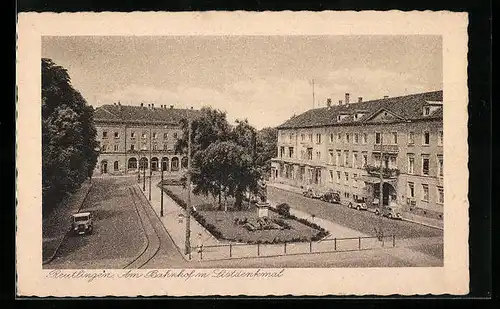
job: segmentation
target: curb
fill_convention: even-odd
[[[65,233],[61,238],[52,255],[46,259],[42,261],[42,265],[45,265],[51,262],[55,257],[62,243],[66,238],[68,233]],[[84,196],[80,205],[78,208],[78,213],[85,202],[90,191],[93,186],[93,182],[91,181],[88,189]]]
[[[444,227],[441,227],[420,222],[414,220],[403,218],[402,217],[402,221],[412,222],[413,223],[418,224],[432,228],[438,229],[444,231]]]

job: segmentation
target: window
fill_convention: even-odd
[[[133,139],[135,139],[135,132],[133,131],[130,133],[130,137]]]
[[[427,202],[428,200],[429,202],[429,188],[427,184],[422,184],[422,200]]]
[[[168,139],[168,133],[164,133],[163,136],[164,139]]]
[[[310,142],[312,142],[313,138],[313,134],[312,133],[308,134],[309,143]]]
[[[316,159],[319,161],[321,158],[321,152],[320,151],[316,151]]]
[[[357,152],[353,152],[353,159],[352,166],[353,168],[357,168],[358,154]]]
[[[444,203],[444,188],[442,187],[437,187],[438,199],[437,203],[442,204]]]
[[[336,176],[336,182],[339,183],[340,183],[341,173],[342,172],[338,171],[336,172],[337,176],[336,174],[337,178]]]
[[[301,141],[304,141],[305,139],[305,134],[301,134]]]
[[[415,159],[413,154],[408,154],[408,174],[414,174],[414,169]]]
[[[114,132],[114,138],[117,139],[119,138],[119,132]]]
[[[344,172],[345,180],[345,184],[348,185],[349,181],[349,173],[348,172]]]
[[[381,134],[382,133],[378,132],[376,133],[375,134],[375,143],[377,144],[381,144]]]
[[[178,133],[177,132],[173,133],[174,140],[175,139],[179,138],[178,137]]]
[[[346,133],[346,143],[350,143],[350,134],[348,133]]]
[[[142,134],[142,138],[145,139],[147,138],[147,132],[143,132]]]
[[[430,141],[430,136],[429,131],[428,133],[427,131],[423,133],[423,142],[422,140],[423,145],[429,145]]]
[[[301,159],[305,159],[305,152],[302,148],[300,156]]]
[[[423,158],[422,156],[422,175],[428,176],[429,174],[429,158],[428,156],[424,156]]]
[[[438,160],[438,175],[439,177],[443,177],[443,157],[440,155],[439,154],[437,158]]]
[[[329,151],[329,155],[328,162],[330,164],[334,164],[334,151],[331,149],[329,149],[328,153]]]
[[[364,168],[368,165],[367,158],[367,156],[368,158],[367,153],[363,153],[362,156],[362,167]]]
[[[118,161],[114,161],[114,171],[118,171],[119,169],[119,162]]]
[[[285,155],[285,147],[284,146],[280,146],[280,157],[284,157]]]
[[[356,180],[358,175],[357,174],[353,174],[353,178],[352,180],[354,189],[355,188],[357,187],[357,180]]]
[[[293,141],[294,135],[295,134],[291,133],[289,135],[289,140],[292,141]]]
[[[392,144],[398,144],[398,137],[397,132],[392,132]]]
[[[114,151],[118,151],[119,150],[119,146],[118,145],[114,145]]]
[[[294,154],[294,147],[289,147],[289,157],[292,158]]]
[[[321,144],[321,134],[317,133],[319,134],[316,134],[316,142],[317,144]]]
[[[311,148],[307,148],[307,158],[308,160],[312,160],[313,158],[312,159],[313,155],[313,149]]]
[[[426,106],[423,111],[424,116],[428,116],[430,113],[430,107]]]
[[[410,198],[414,198],[415,196],[415,192],[414,183],[412,182],[408,182],[407,191],[408,189],[407,194],[407,196]]]
[[[367,144],[368,136],[368,134],[367,133],[363,133],[363,137],[362,142],[363,144]]]
[[[332,132],[329,137],[329,142],[332,143],[334,142],[334,135]]]
[[[335,165],[340,165],[341,159],[341,151],[339,150],[337,150],[336,156]]]
[[[389,168],[397,168],[397,161],[396,163],[397,159],[396,156],[390,156],[389,159]]]
[[[104,144],[102,146],[102,151],[105,152],[107,151],[107,146],[108,145]]]
[[[144,142],[143,141],[141,148],[141,150],[147,150],[148,148],[147,149],[147,144]]]
[[[169,144],[165,143],[163,145],[163,150],[167,150],[168,149],[168,145]]]
[[[133,144],[130,145],[130,150],[133,151],[135,150],[135,145]]]
[[[344,166],[346,166],[347,168],[349,161],[349,152],[350,151],[346,150],[344,152]]]
[[[414,143],[414,132],[410,132],[412,131],[408,132],[408,144],[413,145]]]
[[[158,147],[156,143],[155,142],[152,146],[152,150],[158,150]]]
[[[442,130],[438,132],[438,145],[441,146],[443,145],[443,132]]]
[[[338,133],[337,136],[337,142],[340,143],[342,142],[342,137],[341,133]]]
[[[354,136],[354,143],[357,144],[359,143],[359,137],[358,133],[355,133]]]
[[[329,182],[332,183],[333,183],[333,177],[334,179],[333,172],[331,169],[329,172]]]
[[[107,131],[103,131],[102,134],[102,138],[105,139],[107,138]]]

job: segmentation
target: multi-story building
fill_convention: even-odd
[[[444,198],[443,173],[443,128],[442,91],[431,92],[362,102],[362,98],[358,98],[357,102],[351,103],[347,92],[344,102],[332,105],[329,98],[325,107],[314,109],[293,117],[278,127],[278,157],[272,160],[272,181],[304,188],[314,188],[321,191],[333,190],[339,193],[344,204],[357,197],[365,199],[369,205],[380,198],[380,173],[383,179],[383,205],[400,206],[404,217],[427,222],[442,226]],[[383,168],[379,169],[381,163]]]
[[[95,110],[94,119],[97,131],[97,139],[100,145],[100,153],[94,174],[109,174],[113,175],[138,172],[145,169],[149,174],[149,168],[153,172],[160,170],[160,166],[171,174],[181,174],[187,167],[187,155],[174,152],[177,139],[181,137],[181,120],[195,117],[200,114],[198,110],[188,109],[177,109],[172,106],[163,105],[156,107],[152,104],[136,106],[128,106],[116,103],[111,105],[103,105]]]

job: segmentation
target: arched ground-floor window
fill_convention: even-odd
[[[144,157],[140,159],[139,164],[139,168],[142,169],[147,169],[148,167],[148,159]]]
[[[118,171],[119,169],[119,162],[118,161],[114,161],[113,167],[114,169],[114,171]]]
[[[162,169],[164,171],[168,171],[169,161],[168,157],[163,157],[161,161]]]
[[[173,157],[171,160],[171,171],[178,171],[179,169],[179,158],[177,157]]]
[[[183,157],[181,161],[181,166],[183,169],[187,169],[188,167],[188,159],[187,157]]]
[[[158,163],[159,161],[157,157],[153,157],[151,160],[151,167],[152,171],[157,171],[158,169]]]
[[[137,159],[135,158],[130,158],[128,161],[128,168],[131,169],[136,169],[137,167]]]

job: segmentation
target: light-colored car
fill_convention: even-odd
[[[303,196],[310,198],[317,199],[319,199],[324,195],[318,191],[311,189],[309,189],[303,192]]]
[[[366,210],[368,209],[366,204],[365,200],[361,198],[356,198],[358,199],[353,199],[353,201],[351,202],[349,202],[348,206],[349,208],[353,208],[359,210]]]
[[[70,231],[75,234],[78,235],[92,234],[93,232],[93,214],[90,212],[79,212],[81,213],[76,213],[72,215],[71,220],[71,227]]]
[[[402,219],[401,211],[402,210],[396,207],[390,207],[386,206],[382,208],[382,213],[379,212],[381,211],[377,208],[375,211],[376,216],[377,215],[381,215],[391,219]]]

